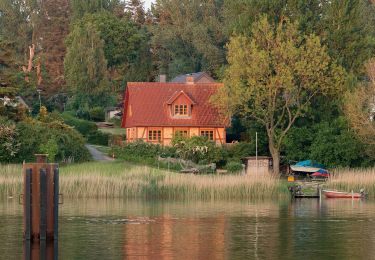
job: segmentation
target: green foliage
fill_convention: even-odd
[[[20,81],[20,75],[22,74],[17,66],[18,62],[17,56],[15,50],[16,44],[13,42],[0,39],[0,97],[4,96],[13,97],[17,95],[19,91],[23,84],[22,83],[23,79]]]
[[[85,24],[76,24],[68,36],[66,43],[67,43],[67,51],[64,62],[65,74],[69,89],[75,97],[75,99],[73,103],[76,109],[84,105],[88,106],[90,108],[97,106],[105,107],[111,104],[111,93],[109,85],[107,69],[107,61],[104,55],[104,42],[100,38],[99,34],[94,24],[90,23]]]
[[[105,11],[107,10],[110,11],[116,10],[114,9],[121,4],[119,0],[70,0],[71,10],[73,11],[72,14],[72,19],[75,20],[82,18],[85,14],[95,13]]]
[[[80,133],[84,136],[88,136],[91,133],[96,132],[98,128],[94,122],[76,118],[71,114],[67,112],[62,113],[62,117],[65,123],[68,125],[73,127]]]
[[[54,162],[59,148],[57,143],[55,139],[52,136],[52,138],[47,141],[47,142],[40,145],[39,151],[44,154],[48,154],[48,159],[50,162]]]
[[[181,158],[185,160],[190,160],[196,163],[206,164],[221,161],[221,153],[220,149],[214,142],[209,140],[205,137],[201,136],[194,136],[189,138],[177,135],[172,139],[172,145],[176,150],[176,154]]]
[[[104,133],[100,131],[96,131],[88,134],[87,138],[87,142],[91,144],[106,146],[108,146],[110,137],[111,135],[107,133]]]
[[[141,140],[137,140],[137,141],[125,144],[121,147],[117,146],[113,148],[113,152],[115,155],[115,157],[126,161],[133,162],[138,164],[147,165],[155,167],[159,167],[168,169],[180,170],[181,166],[177,164],[169,163],[162,162],[157,159],[159,156],[164,158],[176,156],[176,149],[172,147],[164,147],[160,145],[147,143]]]
[[[297,161],[311,159],[330,167],[359,167],[371,165],[373,162],[366,153],[367,151],[366,146],[357,139],[352,131],[348,128],[348,124],[344,118],[339,118],[329,123],[324,122],[307,127],[298,127],[294,128],[289,132],[285,142],[285,148],[284,152],[286,155],[288,160]]]
[[[156,23],[152,28],[152,44],[156,59],[156,66],[160,72],[168,74],[171,78],[179,74],[201,71],[209,72],[212,75],[217,75],[225,60],[224,48],[225,40],[222,30],[220,19],[220,12],[221,6],[220,1],[205,1],[175,0],[171,1],[167,0],[160,0],[154,5],[153,14]]]
[[[342,68],[336,65],[329,56],[325,47],[320,43],[320,38],[312,34],[308,36],[298,31],[298,24],[287,19],[275,25],[269,22],[267,16],[261,16],[259,20],[253,24],[252,37],[241,35],[233,36],[228,45],[228,57],[229,65],[226,71],[225,80],[225,87],[220,89],[214,101],[221,109],[229,114],[236,114],[244,118],[253,118],[265,127],[268,135],[269,149],[274,161],[274,171],[278,174],[279,154],[284,138],[297,119],[308,113],[312,101],[318,94],[325,95],[332,93],[339,93],[344,84],[345,74]]]
[[[333,58],[349,72],[351,72],[355,75],[363,75],[365,71],[364,63],[374,55],[375,51],[375,33],[373,25],[375,16],[374,13],[375,9],[374,5],[371,1],[359,0],[333,0],[326,4],[322,18],[322,29],[324,33],[324,38],[331,56]]]
[[[235,173],[241,172],[243,169],[242,163],[237,161],[231,161],[229,162],[228,162],[225,168],[228,172]]]
[[[97,122],[101,122],[105,120],[105,113],[103,108],[101,107],[95,107],[89,110],[89,115],[91,120]]]
[[[8,162],[15,158],[16,157],[19,150],[18,134],[16,130],[16,125],[13,123],[4,119],[0,119],[0,162]]]
[[[43,122],[31,119],[20,122],[15,125],[13,136],[15,141],[12,147],[17,150],[14,154],[8,153],[4,157],[1,151],[0,153],[1,157],[0,162],[18,162],[27,161],[31,162],[35,160],[34,154],[39,153],[48,153],[51,161],[56,161],[73,160],[76,162],[86,161],[90,159],[89,153],[84,146],[84,140],[78,132],[61,122],[51,118]],[[3,143],[0,139],[0,144]]]

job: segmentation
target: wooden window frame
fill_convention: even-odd
[[[208,138],[208,140],[215,141],[215,129],[200,129],[199,131],[199,135],[202,136],[204,136]],[[211,137],[211,132],[212,134],[212,140]],[[208,135],[206,134],[209,133]],[[205,134],[202,134],[203,133]]]
[[[174,129],[174,135],[177,135],[178,132],[186,132],[186,135],[183,135],[183,137],[190,137],[190,132],[188,128],[178,128]]]
[[[160,128],[149,128],[147,131],[147,139],[149,142],[153,142],[162,143],[163,139],[163,130]]]
[[[173,116],[180,117],[188,117],[190,116],[190,112],[189,105],[187,104],[174,104],[173,107]]]

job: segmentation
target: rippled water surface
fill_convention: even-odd
[[[60,231],[58,251],[59,259],[375,259],[375,201],[323,200],[320,204],[318,200],[306,199],[293,202],[288,200],[278,201],[215,201],[211,202],[193,201],[176,202],[171,201],[113,200],[84,200],[66,201],[60,208]],[[15,199],[0,200],[0,259],[23,259],[22,226],[22,209]]]

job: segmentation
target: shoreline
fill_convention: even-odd
[[[204,200],[221,199],[227,200],[248,199],[265,199],[284,198],[289,195],[288,186],[293,184],[269,175],[260,175],[256,178],[249,175],[236,175],[232,174],[224,175],[200,175],[184,174],[143,166],[136,165],[122,161],[112,162],[93,162],[68,165],[60,167],[60,192],[67,198],[136,198],[159,199],[200,199]],[[369,198],[375,198],[375,169],[346,169],[335,171],[330,179],[323,185],[328,189],[335,189],[347,191],[364,188]],[[0,165],[0,197],[17,196],[22,193],[21,187],[22,181],[22,165]]]

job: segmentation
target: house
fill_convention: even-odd
[[[172,139],[175,134],[180,134],[189,137],[196,135],[205,136],[219,144],[224,144],[226,141],[226,133],[225,129],[228,125],[229,120],[221,115],[219,112],[209,101],[211,97],[224,84],[218,83],[195,83],[192,76],[186,78],[186,82],[179,83],[169,82],[148,82],[128,83],[125,93],[124,100],[124,110],[122,122],[122,127],[126,129],[127,142],[131,142],[139,139],[152,143],[159,143],[163,145],[170,145]]]
[[[178,83],[182,83],[186,82],[188,77],[192,77],[194,82],[197,83],[213,83],[216,81],[205,72],[196,72],[198,73],[193,73],[176,76],[175,78],[171,80],[171,82]]]

